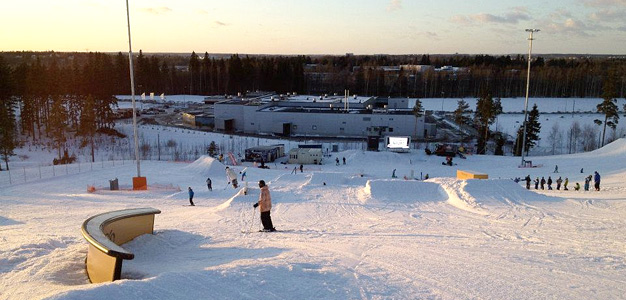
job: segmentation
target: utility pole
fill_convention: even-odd
[[[539,32],[539,29],[527,29],[524,31],[529,32],[529,39],[528,37],[529,42],[528,59],[527,74],[526,91],[524,111],[523,135],[521,154],[522,159],[521,162],[521,166],[525,166],[525,153],[524,155],[525,148],[527,128],[527,112],[529,93],[530,74],[531,62],[532,45],[533,37],[533,32]]]

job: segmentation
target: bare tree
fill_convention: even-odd
[[[569,153],[577,153],[579,150],[579,140],[581,136],[582,132],[582,130],[578,121],[574,121],[570,127],[568,138]]]
[[[591,151],[597,149],[597,127],[595,127],[589,124],[586,124],[583,128],[582,133],[582,137],[583,143],[582,141],[583,150],[586,151]]]
[[[552,155],[556,154],[556,149],[561,147],[562,145],[563,136],[560,130],[558,123],[555,123],[552,127],[548,137],[548,142],[550,143],[551,147],[551,153]]]

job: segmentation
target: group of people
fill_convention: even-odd
[[[530,189],[531,185],[531,181],[535,182],[534,183],[534,186],[537,191],[539,189],[544,190],[547,184],[547,190],[553,190],[552,184],[556,182],[556,190],[560,190],[562,185],[563,190],[568,190],[569,179],[566,177],[564,181],[560,175],[554,182],[550,175],[547,180],[542,176],[540,180],[538,176],[534,181],[531,178],[528,174],[524,179],[526,183],[526,188]],[[595,171],[593,176],[591,175],[585,178],[585,182],[583,187],[585,191],[589,191],[591,181],[594,180],[594,189],[599,192],[600,188],[600,183],[601,177],[599,173]],[[580,191],[580,185],[577,181],[574,186],[574,191]]]
[[[260,180],[258,184],[259,184],[260,191],[259,200],[253,204],[253,209],[259,208],[261,214],[260,217],[263,228],[264,229],[260,231],[272,232],[276,231],[273,225],[270,214],[272,204],[271,203],[271,197],[269,189],[264,180]],[[238,185],[237,180],[237,176],[231,168],[226,167],[226,174],[229,181],[228,184],[232,184],[235,189]],[[191,187],[188,187],[188,191],[190,206],[195,206],[193,199],[195,193]],[[206,181],[207,187],[209,191],[212,191],[212,181],[210,177]],[[247,168],[245,168],[240,172],[242,182],[246,176],[246,172]]]
[[[339,166],[340,164],[339,156],[338,158],[337,156],[335,160],[336,162],[336,166]],[[346,165],[346,158],[344,157],[342,158],[343,164],[344,165]]]

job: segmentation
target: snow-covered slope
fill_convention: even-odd
[[[192,163],[142,162],[142,171],[152,188],[142,192],[97,190],[94,194],[86,191],[88,185],[105,186],[108,180],[116,177],[128,187],[136,167],[130,164],[19,184],[0,189],[0,299],[434,299],[621,299],[626,293],[626,188],[623,183],[626,141],[621,139],[599,150],[583,154],[531,158],[540,168],[518,168],[519,158],[482,156],[455,159],[457,166],[441,166],[442,157],[425,156],[422,151],[407,154],[348,151],[335,154],[338,158],[346,157],[347,165],[306,166],[304,172],[292,174],[293,165],[270,165],[271,169],[257,169],[250,165],[233,167],[237,173],[247,166],[248,194],[227,184],[223,164],[205,156]],[[83,267],[88,245],[79,232],[81,224],[87,217],[110,210],[150,206],[163,211],[156,218],[154,235],[144,235],[123,246],[135,253],[135,260],[124,261],[123,280],[102,284],[89,284]],[[269,184],[273,202],[272,218],[279,232],[258,234],[259,214],[252,207],[259,194],[257,183],[261,178]],[[511,177],[569,177],[570,191],[527,190]],[[603,175],[601,192],[576,192],[570,188],[597,169]],[[459,180],[454,177],[458,168],[489,173],[490,180]],[[187,186],[194,188],[196,207],[187,207]],[[206,190],[205,177],[213,178],[213,191]],[[426,181],[411,180],[421,175],[432,177]],[[557,163],[561,173],[551,173]],[[390,178],[394,168],[398,179]]]

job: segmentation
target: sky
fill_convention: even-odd
[[[322,0],[311,1],[291,0],[238,0],[224,1],[176,0],[129,0],[133,50],[148,52],[176,52],[270,54],[448,54],[452,53],[475,54],[507,54],[528,53],[528,28],[541,29],[534,37],[532,53],[626,54],[626,0],[562,0],[558,1],[474,0]],[[0,7],[0,51],[94,51],[107,52],[128,51],[126,8],[125,1],[95,0],[21,0],[4,2]]]

